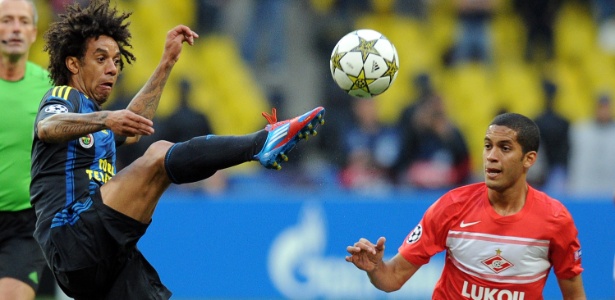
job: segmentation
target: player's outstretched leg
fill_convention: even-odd
[[[317,135],[316,126],[324,124],[324,117],[325,109],[322,107],[317,107],[300,116],[287,120],[277,122],[276,109],[272,108],[272,114],[262,113],[269,123],[265,128],[268,133],[267,139],[262,149],[254,158],[260,162],[265,168],[281,170],[281,161],[288,161],[288,154],[295,146],[300,139],[308,139],[309,135]]]
[[[258,161],[264,166],[271,169],[281,169],[280,162],[289,159],[286,155],[300,139],[306,139],[310,135],[316,135],[315,127],[324,123],[324,108],[318,107],[293,119],[277,122],[276,111],[271,115],[263,113],[269,123],[263,130],[250,134],[238,136],[221,136],[211,135],[195,137],[187,141],[174,144],[166,152],[163,163],[169,180],[176,184],[195,182],[209,177],[219,170],[250,161]]]

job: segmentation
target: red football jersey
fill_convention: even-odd
[[[558,278],[564,279],[574,277],[582,272],[580,246],[577,235],[578,233],[568,210],[558,201],[541,192],[529,187],[525,205],[517,214],[502,216],[496,213],[489,203],[486,184],[476,183],[455,189],[445,194],[427,210],[419,224],[407,237],[399,249],[399,253],[408,261],[417,266],[428,263],[431,257],[437,253],[446,250],[446,260],[442,274],[434,289],[432,299],[495,299],[518,300],[543,299],[542,294],[551,266]]]

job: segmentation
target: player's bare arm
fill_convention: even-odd
[[[128,105],[128,109],[151,120],[155,115],[163,89],[175,64],[179,59],[183,43],[186,42],[190,45],[194,45],[194,40],[199,35],[186,26],[182,25],[178,25],[167,33],[164,51],[160,62],[152,75],[147,82]]]
[[[558,279],[558,283],[562,294],[562,298],[565,300],[585,300],[586,298],[582,281],[581,275],[578,275],[568,279]]]
[[[154,131],[152,121],[128,110],[121,110],[117,111],[103,111],[85,114],[69,113],[56,114],[48,117],[38,122],[37,127],[39,140],[49,143],[58,143],[67,141],[81,137],[91,133],[105,129],[109,129],[117,134],[132,137],[138,135],[151,135]]]
[[[402,256],[398,254],[390,260],[384,263],[383,259],[386,238],[380,237],[375,245],[366,239],[362,238],[352,246],[347,246],[347,252],[352,255],[346,257],[346,261],[351,262],[358,268],[365,271],[375,287],[386,292],[392,292],[400,289],[403,285],[419,268],[405,260]]]

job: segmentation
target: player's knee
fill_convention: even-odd
[[[150,145],[146,151],[143,156],[145,157],[147,161],[155,165],[159,166],[163,166],[166,153],[173,144],[173,143],[164,140],[160,140],[155,142]]]

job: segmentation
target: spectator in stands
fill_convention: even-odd
[[[413,79],[413,84],[417,94],[417,96],[412,103],[412,104],[405,108],[402,113],[400,117],[400,124],[410,124],[410,120],[415,112],[416,108],[420,105],[420,103],[424,102],[435,94],[435,91],[431,79],[430,75],[426,73],[420,73]]]
[[[64,14],[65,12],[66,6],[76,2],[80,4],[81,5],[87,5],[89,1],[87,0],[50,0],[49,2],[53,12],[54,17],[57,18],[60,14]]]
[[[570,159],[569,186],[572,192],[579,194],[593,194],[610,196],[613,192],[613,186],[615,182],[615,122],[613,118],[612,98],[607,94],[599,96],[596,107],[594,118],[590,120],[573,123],[571,130],[571,157]]]
[[[383,190],[392,186],[392,168],[399,154],[399,135],[395,128],[381,123],[377,113],[376,103],[372,98],[358,99],[353,100],[352,107],[354,122],[348,129],[342,131],[342,136],[338,137],[344,141],[345,159],[346,163],[340,174],[341,183],[343,187],[367,192]]]
[[[195,27],[196,31],[199,35],[203,35],[221,32],[221,23],[222,15],[224,11],[226,5],[229,5],[227,1],[213,0],[196,0],[195,3],[196,22]]]
[[[285,74],[289,44],[288,34],[287,29],[289,24],[287,19],[288,11],[291,6],[289,1],[284,0],[253,0],[249,1],[242,1],[248,10],[246,29],[239,43],[241,55],[255,72],[262,75],[256,78],[265,89],[264,90],[272,107],[284,107],[285,92],[281,84],[284,80]]]
[[[162,120],[163,125],[159,132],[160,139],[166,140],[172,142],[177,142],[189,139],[196,136],[201,136],[213,134],[213,130],[208,118],[205,114],[195,109],[191,106],[192,86],[191,82],[185,78],[179,81],[179,98],[176,109],[174,110],[172,114]]]
[[[455,126],[448,116],[442,99],[434,90],[427,75],[419,75],[416,80],[421,96],[412,105],[405,109],[398,125],[401,135],[401,154],[396,164],[397,180],[399,184],[418,188],[437,189],[451,188],[467,182],[471,175],[469,151],[462,132]]]
[[[495,0],[455,0],[457,12],[457,32],[456,42],[453,52],[453,63],[456,64],[472,61],[489,63],[493,60],[492,53],[493,49],[491,36],[491,19],[493,18],[495,7]]]
[[[398,14],[408,16],[414,19],[426,21],[428,17],[428,13],[430,1],[426,0],[395,0],[395,10]]]
[[[562,192],[565,188],[567,177],[569,155],[570,143],[569,135],[570,125],[570,121],[556,111],[554,105],[557,92],[557,86],[552,82],[548,80],[544,80],[542,85],[545,99],[545,106],[544,110],[535,120],[536,123],[540,130],[541,138],[541,148],[540,152],[544,154],[546,159],[541,160],[543,163],[538,168],[534,168],[530,173],[534,172],[533,176],[528,175],[528,179],[533,178],[530,182],[536,187],[551,192]]]
[[[594,13],[594,17],[598,27],[598,38],[599,44],[603,50],[611,54],[615,54],[615,1],[611,0],[592,0],[591,2]]]
[[[532,62],[539,62],[542,60],[551,60],[554,56],[554,25],[562,0],[513,0],[513,4],[516,10],[521,17],[524,23],[527,37],[525,55],[526,60]]]
[[[185,78],[179,81],[179,101],[176,108],[171,115],[161,120],[161,125],[157,137],[158,140],[166,140],[175,143],[188,140],[194,137],[214,134],[211,124],[207,115],[195,109],[191,106],[192,92],[192,85],[190,81]],[[188,184],[177,186],[182,189],[195,190],[201,190],[215,193],[223,191],[226,187],[226,177],[223,169],[208,179]]]

